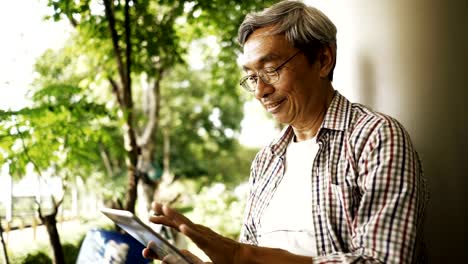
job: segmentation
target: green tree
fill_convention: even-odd
[[[199,70],[193,69],[189,71],[183,66],[176,67],[166,78],[162,83],[163,91],[161,96],[165,103],[161,109],[161,123],[164,128],[170,131],[169,138],[171,145],[168,156],[171,162],[171,171],[176,178],[184,177],[193,178],[205,176],[204,181],[224,181],[232,183],[236,183],[248,176],[249,162],[241,162],[239,154],[243,149],[238,143],[236,139],[237,132],[240,128],[240,121],[242,114],[240,105],[242,101],[241,91],[236,87],[228,86],[227,88],[207,89],[209,87],[224,86],[222,79],[214,78],[212,70],[213,64],[209,58],[204,58],[205,67]],[[162,145],[164,139],[163,130],[158,137],[158,145]],[[157,155],[157,161],[162,162],[165,157],[160,151]],[[246,158],[253,158],[253,153],[248,153]]]
[[[105,171],[106,163],[102,153],[115,156],[114,160],[120,160],[119,151],[114,151],[113,144],[119,145],[120,135],[113,133],[116,127],[108,117],[113,115],[103,105],[96,102],[85,85],[85,77],[76,74],[76,64],[65,47],[58,55],[50,51],[46,52],[37,63],[36,70],[38,74],[45,77],[35,82],[40,88],[32,90],[31,98],[33,102],[32,106],[16,111],[0,111],[0,146],[1,152],[0,163],[9,164],[10,174],[15,178],[19,178],[25,175],[27,165],[32,164],[36,172],[41,178],[44,171],[49,170],[56,176],[61,176],[64,187],[76,177],[87,178],[91,175],[96,175],[96,171]],[[47,229],[54,254],[55,263],[63,263],[63,255],[58,231],[56,225],[56,217],[63,198],[52,195],[51,200],[52,208],[45,208],[48,201],[38,201],[38,215]]]
[[[235,55],[238,50],[234,42],[238,26],[245,13],[256,8],[261,8],[273,1],[252,0],[248,1],[233,0],[215,1],[171,1],[167,0],[149,1],[116,1],[104,0],[101,7],[99,2],[87,0],[76,1],[66,0],[50,0],[49,4],[54,10],[53,18],[57,20],[66,19],[75,27],[79,37],[83,53],[94,59],[101,79],[108,80],[122,114],[127,159],[128,175],[127,194],[124,208],[134,212],[137,190],[138,176],[148,175],[148,170],[154,162],[155,149],[154,140],[160,124],[160,110],[163,104],[161,93],[161,82],[175,65],[182,63],[182,57],[192,41],[209,35],[218,36],[217,40],[222,50],[217,59],[217,67],[212,68],[212,78],[221,85],[205,85],[205,91],[213,90],[224,98],[231,96],[239,98],[235,91],[239,70],[235,63]],[[140,86],[150,87],[142,92],[148,102],[145,109],[135,106],[135,87],[135,79],[144,80]],[[236,103],[228,106],[233,113],[237,111],[237,124],[241,117],[239,111],[241,100],[237,99]],[[183,119],[184,123],[190,119]]]
[[[28,163],[33,163],[37,173],[52,167],[66,179],[72,175],[83,175],[96,171],[103,171],[114,177],[123,166],[121,160],[125,158],[127,184],[123,208],[134,212],[139,178],[150,184],[147,177],[155,164],[168,167],[168,160],[172,158],[178,176],[217,175],[209,172],[213,164],[207,160],[223,151],[224,158],[230,150],[235,150],[234,139],[242,117],[241,106],[243,99],[237,87],[239,71],[235,58],[240,49],[235,43],[236,30],[245,13],[257,8],[261,8],[271,2],[256,0],[246,1],[234,0],[212,1],[179,1],[157,0],[152,1],[110,0],[97,1],[85,0],[51,0],[47,3],[53,10],[52,18],[56,20],[67,19],[76,30],[73,38],[61,52],[66,54],[47,52],[37,66],[39,77],[35,84],[36,89],[32,96],[34,106],[16,111],[4,111],[0,113],[2,121],[1,148],[13,174],[22,175]],[[220,50],[216,56],[204,54],[205,67],[203,71],[191,69],[185,62],[188,49],[197,41],[213,42],[208,47],[217,46]],[[56,263],[63,263],[58,233],[52,228],[49,233],[54,251]],[[56,209],[50,217],[50,227],[55,226]],[[163,153],[164,139],[173,146]],[[54,201],[54,208],[57,209],[61,201]],[[114,99],[110,103],[108,95],[112,95]],[[184,91],[187,82],[189,92]],[[151,190],[158,186],[153,184]],[[155,148],[160,141],[159,149]]]

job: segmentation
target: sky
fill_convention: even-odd
[[[48,10],[43,0],[23,0],[9,1],[3,0],[0,12],[0,33],[2,37],[0,52],[0,109],[18,109],[26,105],[25,95],[33,78],[33,66],[36,59],[48,48],[58,49],[62,46],[68,35],[69,29],[66,24],[62,22],[44,21],[43,17]]]

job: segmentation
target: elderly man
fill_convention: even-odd
[[[244,49],[244,69],[247,75],[241,79],[240,85],[255,96],[276,120],[288,125],[277,139],[258,153],[251,167],[250,188],[241,235],[240,243],[223,237],[206,227],[196,224],[170,208],[154,203],[156,215],[151,217],[151,221],[176,228],[194,241],[214,263],[419,263],[425,260],[422,245],[422,223],[426,197],[426,190],[418,157],[405,130],[395,119],[358,104],[352,104],[332,87],[333,72],[336,60],[336,27],[321,11],[295,1],[283,1],[257,14],[248,14],[239,30],[239,41]],[[144,257],[156,257],[148,248],[143,251]],[[202,262],[186,250],[186,255],[196,263]]]

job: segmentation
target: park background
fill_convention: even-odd
[[[241,72],[236,62],[240,51],[233,40],[238,25],[248,10],[260,10],[273,1],[139,1],[140,5],[129,5],[130,19],[140,16],[142,21],[131,21],[131,87],[134,104],[118,103],[112,89],[125,90],[125,1],[115,1],[116,32],[119,36],[123,69],[119,69],[104,11],[103,1],[49,1],[20,0],[3,2],[0,11],[1,46],[0,53],[0,150],[1,158],[0,193],[2,204],[15,204],[10,211],[19,215],[7,218],[8,208],[1,208],[2,226],[19,228],[40,222],[35,201],[40,200],[44,218],[54,212],[53,194],[57,201],[63,200],[57,211],[58,229],[64,249],[76,247],[85,232],[94,225],[109,227],[96,210],[99,206],[109,204],[144,211],[146,187],[142,184],[133,205],[128,179],[138,171],[152,182],[157,181],[158,199],[163,198],[198,221],[234,238],[238,234],[250,162],[256,151],[277,133],[278,125],[271,121],[258,104],[236,84]],[[468,44],[468,2],[463,0],[440,1],[430,0],[422,1],[325,0],[304,2],[315,6],[328,15],[338,28],[338,59],[333,86],[352,101],[362,103],[395,117],[406,127],[421,158],[430,190],[425,232],[431,263],[447,263],[464,259],[467,173],[466,113]],[[8,249],[12,258],[20,262],[42,250],[53,260],[47,233],[38,234],[35,241],[31,235],[25,245],[11,243]],[[145,147],[149,156],[138,160],[132,151],[132,140],[127,139],[129,111],[139,141],[134,144],[152,143]],[[152,100],[156,85],[159,89],[159,110]],[[66,228],[66,224],[74,221],[84,229]],[[129,160],[138,170],[128,170],[125,160]],[[152,125],[157,128],[148,136],[143,132]],[[90,9],[80,3],[92,3]]]

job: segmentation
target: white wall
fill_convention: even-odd
[[[338,61],[334,83],[334,87],[352,100],[366,104],[382,112],[392,115],[402,122],[409,132],[414,144],[422,159],[431,194],[426,221],[426,239],[431,263],[451,263],[466,259],[465,218],[468,213],[464,191],[468,184],[468,123],[466,102],[468,98],[468,0],[441,1],[437,0],[357,0],[351,1],[341,0],[317,1],[305,1],[320,9],[334,21],[338,29]]]

